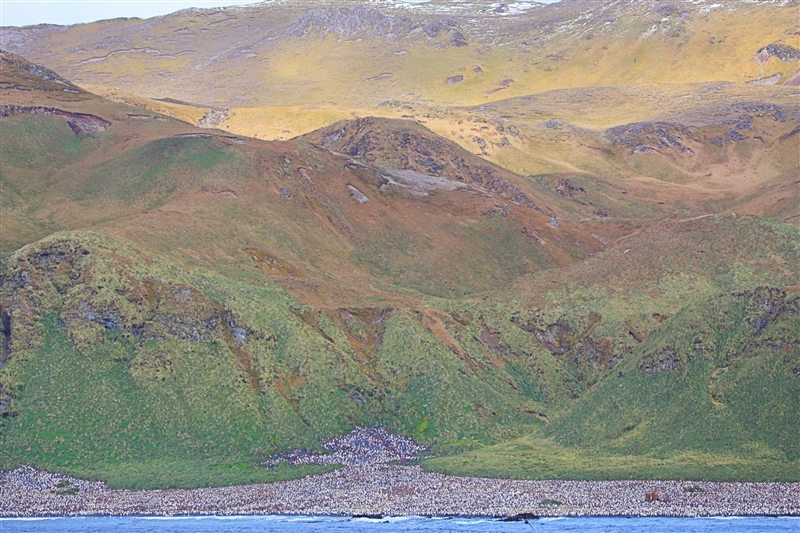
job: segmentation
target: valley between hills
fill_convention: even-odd
[[[435,0],[425,3],[279,0],[242,7],[185,10],[152,19],[119,19],[67,26],[2,27],[0,61],[0,471],[27,465],[124,488],[195,488],[291,479],[331,470],[331,465],[262,466],[270,457],[300,449],[322,453],[321,441],[378,425],[430,448],[421,468],[447,474],[521,479],[606,480],[800,481],[800,4],[794,0],[531,2],[478,3]]]

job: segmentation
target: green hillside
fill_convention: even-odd
[[[491,442],[516,435],[539,420],[517,409],[527,398],[504,383],[489,368],[467,373],[463,363],[424,328],[418,311],[398,309],[340,309],[328,315],[306,308],[278,286],[240,283],[209,272],[187,272],[170,263],[142,256],[125,245],[93,234],[73,233],[53,236],[11,256],[4,280],[5,352],[12,354],[2,370],[3,393],[12,398],[3,408],[3,469],[20,463],[35,463],[40,467],[108,477],[116,484],[154,483],[149,473],[137,473],[137,463],[176,467],[188,462],[194,467],[256,461],[269,454],[297,447],[320,448],[316,438],[339,435],[356,426],[381,424],[429,443],[452,443],[464,439]],[[179,478],[175,483],[199,483],[230,478],[203,471],[195,482]]]
[[[797,293],[757,286],[765,275],[782,280],[780,264],[706,270],[677,285],[671,273],[649,271],[678,292],[661,301],[591,298],[548,306],[532,316],[517,300],[478,303],[439,299],[417,308],[315,309],[300,303],[275,283],[237,281],[203,269],[188,271],[169,261],[137,251],[131,244],[90,233],[68,233],[53,236],[10,256],[4,278],[4,352],[9,360],[2,371],[3,393],[11,397],[3,416],[3,468],[21,463],[108,479],[124,487],[238,482],[304,473],[254,470],[240,474],[218,465],[253,464],[267,455],[298,447],[318,448],[316,438],[340,435],[355,426],[380,424],[434,446],[434,452],[447,454],[492,444],[532,431],[537,447],[528,467],[504,459],[508,445],[428,462],[429,467],[452,472],[533,477],[693,477],[729,479],[796,479],[797,442],[798,362]],[[769,226],[750,219],[698,222],[695,231],[769,231]],[[797,232],[779,228],[770,248],[789,262],[797,260]],[[671,316],[647,312],[652,305],[665,312],[680,299],[690,302]],[[542,470],[537,461],[561,448],[560,459]],[[616,262],[612,251],[592,260],[597,268]],[[175,468],[187,474],[168,480],[158,472]],[[638,457],[638,461],[616,464],[617,457]],[[646,340],[632,339],[632,323]]]
[[[406,66],[391,80],[398,92],[424,84],[427,90],[385,103],[386,91],[347,79],[321,93],[292,60],[264,62],[277,91],[263,98],[298,103],[311,93],[373,102],[379,118],[351,111],[324,115],[333,124],[287,141],[267,141],[189,124],[154,111],[142,92],[125,104],[102,99],[15,55],[0,51],[0,210],[0,470],[21,465],[108,481],[114,487],[196,487],[294,478],[325,469],[262,466],[267,457],[299,448],[322,452],[320,440],[378,424],[432,448],[424,468],[463,475],[550,479],[617,479],[800,480],[800,240],[796,162],[800,116],[793,85],[785,85],[793,60],[767,54],[765,72],[785,74],[779,87],[708,81],[718,74],[744,82],[758,67],[751,57],[764,41],[796,42],[780,23],[792,6],[736,4],[704,13],[696,5],[682,14],[651,1],[615,3],[588,21],[586,31],[599,28],[599,14],[626,13],[619,30],[605,29],[592,38],[560,31],[551,46],[581,45],[549,59],[540,48],[525,62],[550,61],[556,74],[540,76],[497,47],[485,50],[473,6],[457,7],[453,24],[425,30],[444,2],[434,2],[401,29],[412,53],[392,54],[393,65],[407,56],[438,76],[454,57],[471,67],[459,82],[420,82]],[[112,48],[105,59],[83,63],[82,35],[94,47],[96,24],[58,30],[43,26],[4,33],[14,46],[69,59],[68,72],[90,76],[101,61],[141,90],[152,73],[133,52]],[[298,54],[316,54],[342,26],[365,38],[349,46],[374,46],[390,38],[364,17],[374,11],[322,8],[306,17],[297,6],[281,12],[270,32],[303,44]],[[573,1],[489,22],[509,29],[512,57],[526,56],[526,22],[542,35],[557,29],[548,12],[571,24],[582,14]],[[192,11],[152,21],[153,40],[208,22],[210,49],[234,26],[218,12]],[[244,92],[238,72],[259,73],[239,57],[216,63],[207,88],[192,77],[187,84],[218,100]],[[627,83],[602,89],[584,87],[531,96],[527,91],[577,85],[589,57],[604,46],[613,48],[588,83]],[[730,37],[731,54],[708,39],[747,16],[766,32]],[[681,35],[692,52],[673,68],[655,52],[675,49]],[[108,32],[139,32],[141,20],[108,22]],[[153,62],[168,70],[179,63],[194,74],[192,61],[175,56]],[[487,89],[501,83],[513,99],[485,101]],[[377,64],[365,54],[349,75],[360,77]],[[658,33],[641,36],[654,12],[664,16]],[[236,10],[268,19],[275,5]],[[731,61],[706,70],[702,58],[729,57]],[[339,47],[332,69],[353,59]],[[482,72],[494,76],[492,84],[474,81]],[[474,69],[474,54],[486,56],[483,68]]]
[[[457,474],[474,473],[538,479],[559,478],[625,479],[632,477],[660,479],[796,480],[800,472],[800,450],[796,436],[800,398],[800,350],[798,346],[798,293],[763,287],[719,294],[685,307],[641,344],[608,377],[583,395],[570,410],[562,412],[546,427],[522,439],[459,456],[428,461],[426,467]]]

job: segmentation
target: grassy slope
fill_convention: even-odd
[[[368,338],[360,322],[335,324],[325,317],[317,319],[328,340],[295,315],[304,308],[279,287],[238,284],[212,273],[192,272],[175,279],[175,265],[149,260],[126,249],[125,245],[88,234],[62,234],[12,258],[7,280],[21,279],[21,272],[32,272],[38,282],[30,295],[37,304],[36,308],[4,300],[5,311],[11,313],[11,358],[1,374],[5,389],[12,394],[11,418],[3,418],[3,468],[22,462],[77,473],[108,476],[116,485],[158,484],[144,466],[191,464],[195,473],[174,483],[216,483],[231,479],[231,473],[207,470],[213,465],[246,462],[295,446],[318,448],[315,438],[337,436],[354,426],[380,423],[430,443],[449,443],[466,438],[490,442],[514,434],[536,420],[515,408],[526,398],[488,372],[471,371],[421,325],[413,312],[401,311],[381,324],[381,340],[368,352],[358,340]],[[216,315],[246,326],[247,342],[231,341],[231,331],[209,322]],[[51,257],[81,276],[77,282],[47,273]],[[187,290],[199,307],[187,312],[173,294]],[[117,317],[116,327],[100,326],[101,321],[83,318],[99,315]],[[241,481],[271,477],[270,472],[237,479]],[[191,336],[197,330],[206,332],[204,339]]]
[[[435,306],[446,312],[400,310],[376,326],[366,310],[343,313],[309,309],[274,284],[235,282],[210,272],[184,270],[134,251],[125,244],[88,235],[66,234],[24,251],[6,279],[32,267],[41,301],[41,341],[27,350],[14,346],[14,355],[3,371],[3,381],[17,399],[4,429],[3,465],[31,462],[39,466],[111,479],[122,486],[156,486],[165,482],[154,470],[188,468],[186,476],[173,481],[183,485],[253,480],[274,474],[246,473],[211,466],[251,463],[262,455],[295,446],[314,446],[315,437],[338,435],[354,425],[386,424],[393,430],[416,436],[445,454],[492,443],[549,419],[547,427],[514,444],[524,460],[508,465],[508,444],[429,464],[449,472],[542,477],[673,477],[794,479],[796,412],[786,408],[797,402],[797,378],[790,375],[798,330],[791,297],[781,303],[785,320],[772,323],[759,335],[752,334],[762,292],[745,300],[716,295],[721,287],[756,288],[766,277],[784,284],[793,275],[774,262],[720,268],[715,259],[702,270],[678,276],[655,265],[643,271],[621,273],[614,249],[575,269],[614,268],[633,285],[615,283],[621,293],[602,297],[598,287],[574,288],[570,299],[550,290],[544,299],[552,302],[532,324],[543,329],[560,317],[580,328],[594,308],[603,315],[589,337],[613,339],[622,359],[613,369],[547,351],[524,326],[531,307],[520,302],[488,304],[440,301]],[[206,341],[181,340],[167,328],[176,321],[203,326],[195,313],[181,314],[170,294],[178,286],[194,287],[208,304],[230,313],[247,329],[248,342],[237,346],[223,329],[212,332]],[[758,232],[775,231],[768,241],[775,259],[796,260],[796,232],[747,220],[696,221],[693,232],[704,234],[723,251],[725,234],[739,243],[742,260],[759,247]],[[707,358],[686,361],[684,370],[648,376],[637,370],[646,359],[661,356],[665,345],[678,354],[695,347],[697,317],[713,323],[701,337],[713,347]],[[92,250],[72,271],[85,273],[62,297],[57,290],[67,279],[45,275],[41,252],[54,253],[64,248]],[[85,308],[83,301],[99,311],[117,310],[123,317],[110,331],[74,316]],[[655,299],[621,297],[632,288],[634,297],[654,277],[665,294]],[[134,297],[144,287],[157,287],[153,305]],[[633,324],[639,333],[653,330],[642,344],[632,343],[627,327]],[[741,353],[757,339],[755,354],[728,361],[729,354]],[[539,461],[552,453],[562,457],[542,471]],[[594,422],[603,412],[612,414],[601,432]],[[660,324],[651,310],[670,313],[683,308]],[[24,342],[24,327],[16,326],[12,342]],[[147,324],[160,334],[160,342],[148,341]],[[675,440],[675,428],[697,428]],[[130,325],[144,320],[144,332],[134,333]],[[769,381],[771,395],[765,398],[760,389]],[[743,234],[755,235],[751,244],[736,237]],[[24,326],[26,318],[18,310],[14,318]],[[546,288],[549,280],[540,278],[535,285]],[[691,233],[677,231],[683,243]],[[713,428],[715,440],[701,428]]]
[[[78,25],[57,32],[40,29],[18,35],[13,49],[84,84],[124,86],[139,96],[164,97],[224,107],[326,104],[332,101],[347,107],[371,107],[386,99],[407,96],[440,104],[470,105],[559,88],[639,83],[680,83],[724,80],[742,82],[781,72],[783,83],[796,69],[794,63],[772,58],[763,67],[752,58],[760,48],[777,41],[798,48],[798,36],[792,33],[797,6],[732,2],[719,6],[709,2],[665,11],[660,3],[647,1],[585,9],[580,3],[562,2],[514,16],[495,16],[473,5],[447,6],[448,2],[435,2],[428,6],[394,6],[390,15],[411,17],[407,25],[400,24],[391,35],[377,35],[370,21],[351,22],[347,30],[320,21],[299,38],[288,30],[310,8],[328,7],[321,3],[255,7],[224,10],[190,10],[148,21],[130,20]],[[468,44],[453,47],[449,30],[442,30],[433,38],[421,31],[424,24],[440,23],[447,17],[457,22]],[[444,82],[457,74],[465,79],[452,86]],[[515,80],[506,88],[499,84],[505,79]],[[392,77],[369,79],[388,72]],[[434,13],[443,4],[447,13]],[[199,65],[205,67],[198,79]]]
[[[541,183],[550,192],[562,177],[581,183],[588,195],[574,204],[582,217],[600,211],[618,219],[647,220],[673,213],[739,212],[782,220],[797,214],[794,203],[786,201],[788,192],[794,194],[793,172],[795,164],[796,137],[784,137],[797,127],[798,114],[793,88],[735,83],[716,84],[637,84],[548,91],[540,94],[496,101],[488,105],[447,108],[406,99],[354,111],[355,115],[398,119],[421,124],[433,132],[497,164]],[[232,110],[221,130],[268,140],[282,140],[329,126],[350,116],[346,108],[329,104],[308,106],[278,106]],[[613,145],[605,129],[621,125],[657,121],[684,124],[692,133],[678,135],[692,150],[692,154],[654,144],[655,138],[643,143],[656,150],[649,153],[631,153],[631,146]],[[709,139],[724,137],[745,113],[753,118],[753,129],[744,132],[747,139],[718,146]],[[784,115],[784,123],[761,111],[742,112],[742,105],[778,106]],[[581,213],[579,204],[595,206],[595,211]],[[160,109],[160,103],[139,102],[150,109]],[[554,127],[550,120],[565,122]]]
[[[107,131],[75,136],[62,118],[17,115],[4,119],[3,126],[16,135],[5,147],[9,157],[3,157],[4,214],[8,223],[3,245],[6,252],[56,230],[104,225],[111,231],[145,242],[164,253],[182,253],[190,264],[239,270],[253,265],[245,250],[253,248],[275,255],[299,268],[303,275],[330,284],[332,275],[366,285],[379,278],[385,288],[394,286],[434,294],[451,294],[484,290],[524,273],[564,260],[557,246],[544,251],[527,243],[518,230],[535,220],[541,225],[546,216],[531,210],[520,210],[518,219],[489,220],[483,215],[494,207],[492,196],[471,196],[457,191],[416,198],[400,190],[380,192],[368,173],[352,174],[341,159],[302,143],[271,145],[253,140],[254,146],[243,146],[218,136],[211,138],[174,137],[192,129],[179,124],[124,118],[114,121]],[[363,206],[351,199],[346,184],[355,184],[372,199]],[[54,157],[48,160],[41,157],[43,143],[53,147]],[[324,235],[309,231],[323,221]],[[493,253],[507,241],[509,253]],[[462,204],[455,213],[445,212],[457,203]],[[417,230],[423,225],[431,228],[424,235]],[[302,178],[302,173],[313,177],[313,183]],[[13,225],[31,227],[27,232]],[[290,191],[290,200],[280,191]],[[296,241],[308,243],[299,249]],[[449,267],[438,270],[442,261]],[[574,252],[579,257],[589,250]]]
[[[762,284],[793,285],[796,278],[797,230],[788,225],[727,217],[694,221],[631,237],[610,251],[568,269],[534,276],[518,285],[515,299],[541,308],[532,324],[542,333],[548,323],[567,323],[575,329],[566,339],[574,345],[562,355],[555,355],[587,388],[575,403],[555,414],[546,426],[521,439],[456,456],[428,460],[425,467],[446,473],[529,478],[603,479],[648,478],[754,480],[796,480],[800,474],[796,433],[800,425],[797,415],[800,400],[797,293],[757,287]],[[585,349],[587,338],[595,342],[590,347],[614,340],[610,353]],[[620,358],[613,367],[603,364],[603,356]],[[524,307],[519,308],[516,323],[525,323]],[[771,262],[780,255],[787,259],[783,266]],[[592,316],[602,318],[590,328]],[[652,248],[663,252],[653,256]]]
[[[593,338],[613,340],[617,359],[628,360],[633,347],[629,327],[644,335],[659,330],[655,312],[670,316],[686,304],[724,287],[750,288],[765,283],[794,284],[791,264],[796,261],[796,236],[791,226],[726,217],[678,223],[635,236],[595,258],[564,271],[558,269],[520,279],[514,300],[496,305],[434,299],[429,310],[418,299],[397,304],[383,296],[378,305],[398,310],[376,329],[370,322],[370,309],[351,309],[351,318],[329,305],[316,310],[300,303],[246,262],[199,259],[187,269],[129,251],[122,241],[77,235],[55,238],[95,247],[83,268],[91,273],[61,297],[55,287],[64,282],[43,272],[36,278],[51,284],[40,317],[44,344],[14,356],[4,370],[3,382],[14,392],[17,417],[7,420],[3,461],[9,467],[20,462],[108,479],[126,486],[156,486],[164,483],[159,467],[189,472],[173,483],[184,485],[267,479],[274,474],[217,468],[213,465],[250,464],[262,455],[295,446],[314,446],[316,437],[337,435],[357,424],[385,423],[394,430],[411,434],[447,453],[497,442],[560,416],[593,384],[616,370],[551,353],[531,334],[565,318],[580,336],[595,312],[601,316]],[[249,183],[260,174],[236,146],[200,138],[166,138],[114,156],[141,166],[140,172],[130,175],[128,165],[103,163],[71,182],[66,197],[86,209],[99,202],[129,205],[132,193],[140,206],[164,196],[180,211],[195,208],[192,220],[230,230],[220,219],[243,221],[253,218],[234,203],[203,194],[191,203],[176,204],[168,199],[186,188],[184,167],[199,158],[206,162],[201,175],[193,174],[190,187],[231,185],[245,197],[237,183]],[[167,334],[156,345],[141,333],[130,336],[132,323],[164,323],[176,304],[159,303],[155,310],[130,295],[141,292],[147,278],[156,277],[158,286],[190,285],[221,310],[230,310],[252,335],[243,355],[222,330],[200,344]],[[170,215],[168,232],[149,232],[139,242],[185,261],[186,252],[210,237]],[[128,310],[129,321],[107,331],[91,320],[73,320],[83,301],[100,310]],[[506,219],[489,218],[472,226],[468,243],[502,231]],[[138,235],[142,215],[107,223],[110,230]],[[96,383],[105,384],[92,410],[74,410],[78,398],[97,393]],[[282,278],[291,287],[324,281],[324,275],[305,270],[310,279]],[[394,289],[411,284],[392,261],[389,273]],[[644,461],[640,475],[668,475]],[[403,266],[425,278],[426,261]],[[672,457],[674,472],[696,472]],[[490,472],[491,459],[482,467],[470,465],[474,472]],[[246,237],[230,250],[245,248],[253,237]],[[786,458],[772,454],[770,464],[785,464]],[[50,238],[33,249],[48,250],[54,241]],[[128,405],[148,406],[132,417]],[[710,451],[706,459],[727,457],[718,450]],[[731,471],[720,470],[709,475],[726,479]],[[753,457],[745,468],[768,464]],[[62,379],[53,381],[40,372],[48,370]],[[155,437],[171,445],[152,448]],[[8,263],[21,259],[32,252],[26,249]],[[207,403],[216,394],[228,401]],[[287,154],[298,161],[300,147]],[[670,253],[652,255],[653,246]],[[543,311],[532,317],[531,303]],[[317,177],[323,168],[308,164]],[[521,329],[532,318],[535,329]],[[86,373],[95,376],[87,390]],[[614,460],[607,450],[595,454]],[[213,359],[223,366],[205,368]]]
[[[798,480],[800,467],[796,433],[800,425],[796,408],[800,403],[800,390],[796,374],[800,360],[798,349],[797,294],[763,290],[719,295],[683,309],[615,369],[615,375],[597,385],[545,429],[524,438],[457,457],[429,460],[425,466],[441,471],[542,479],[553,478],[590,478],[605,479],[646,478],[751,480]],[[754,325],[760,317],[768,324],[760,332]]]
[[[108,131],[75,137],[61,118],[43,116],[2,118],[24,139],[4,161],[3,178],[16,192],[8,208],[22,222],[37,222],[28,235],[16,228],[8,234],[25,244],[63,227],[97,227],[100,233],[62,233],[16,253],[7,264],[2,306],[11,315],[10,358],[0,380],[14,397],[10,409],[17,416],[3,419],[3,468],[23,463],[111,480],[116,486],[192,486],[274,479],[306,472],[264,472],[251,466],[262,455],[296,446],[316,447],[317,437],[338,435],[356,425],[383,423],[447,453],[494,443],[540,427],[531,438],[430,464],[453,472],[543,477],[679,477],[796,479],[797,452],[790,439],[796,427],[797,378],[792,375],[798,332],[796,318],[770,325],[757,339],[763,346],[727,365],[727,352],[744,353],[752,337],[753,309],[725,299],[730,292],[797,284],[797,231],[793,226],[733,216],[655,225],[637,234],[632,227],[614,229],[627,239],[572,267],[533,273],[550,261],[519,229],[532,225],[550,241],[601,245],[589,235],[603,225],[549,227],[544,217],[513,209],[508,217],[484,215],[497,200],[436,193],[422,200],[401,194],[382,196],[368,177],[342,173],[343,161],[301,142],[244,146],[221,138],[176,138],[172,135],[197,131],[178,123],[126,118],[128,109],[102,102],[61,104],[80,110],[90,109],[114,122]],[[686,362],[682,381],[677,371],[645,376],[636,366],[672,345],[677,352],[693,348],[697,316],[711,323],[703,334],[717,339],[705,358]],[[672,434],[684,425],[681,408],[725,438],[712,442],[701,432],[689,432],[673,443]],[[247,250],[254,247],[287,267],[277,277],[257,268]],[[370,201],[359,207],[344,186],[349,181],[368,194]],[[616,413],[603,433],[590,424],[599,411]],[[660,382],[672,396],[666,410],[648,385]],[[508,446],[522,449],[521,467],[509,468]],[[41,157],[43,142],[56,146],[57,165]],[[571,210],[549,191],[544,196],[566,214]],[[552,333],[563,352],[536,339]],[[497,290],[490,299],[474,298],[475,291]],[[23,271],[34,275],[30,290],[25,287]],[[236,341],[237,326],[246,330],[246,341]],[[200,304],[185,305],[184,289]],[[632,407],[615,411],[620,396]],[[299,175],[298,166],[313,177],[314,185]],[[540,460],[562,457],[543,470]],[[759,393],[768,382],[774,398]],[[646,219],[653,207],[637,207]],[[288,202],[280,189],[294,191]],[[511,296],[502,289],[513,281]]]
[[[597,340],[612,339],[618,359],[628,360],[631,343],[628,327],[640,332],[659,331],[654,313],[672,315],[682,306],[721,287],[750,288],[762,283],[793,283],[791,265],[797,258],[793,227],[727,217],[672,224],[670,232],[653,229],[567,271],[554,270],[521,280],[515,301],[497,306],[449,301],[431,302],[446,315],[405,303],[379,329],[372,329],[368,310],[355,310],[355,320],[330,307],[303,321],[297,316],[315,313],[253,269],[204,261],[226,276],[193,266],[188,270],[129,251],[121,241],[96,242],[96,238],[78,235],[55,238],[93,248],[81,267],[86,274],[62,296],[56,288],[67,281],[33,263],[47,303],[40,306],[42,344],[13,355],[2,380],[17,399],[4,432],[4,464],[9,467],[20,462],[105,478],[130,486],[155,486],[165,481],[150,468],[186,468],[192,473],[174,482],[185,485],[260,479],[273,474],[246,473],[210,466],[250,463],[264,454],[296,446],[313,446],[316,437],[337,435],[357,424],[385,423],[394,430],[414,435],[448,453],[515,436],[543,420],[555,420],[592,384],[610,373],[608,368],[552,355],[520,324],[530,320],[531,309],[523,294],[535,295],[544,311],[533,325],[543,330],[563,317],[580,333],[594,311],[603,317],[594,329]],[[204,174],[192,176],[191,187],[220,185],[221,175],[230,186],[257,174],[234,146],[207,139],[167,137],[116,156],[141,166],[140,173],[130,174],[128,165],[106,163],[72,181],[66,197],[86,207],[98,201],[127,203],[133,194],[140,203],[186,189],[183,167],[200,158]],[[131,335],[133,323],[167,324],[178,308],[164,296],[156,308],[134,297],[154,276],[156,286],[173,287],[183,283],[195,288],[219,310],[230,310],[251,332],[249,344],[238,348],[222,330],[199,344],[163,332],[157,345],[142,333]],[[116,310],[128,319],[107,331],[80,312],[84,301],[103,313]],[[216,201],[200,211],[214,225],[221,215],[231,220],[246,220],[240,209]],[[171,217],[169,238],[149,233],[150,247],[168,253],[181,229]],[[506,220],[489,218],[471,230],[496,236]],[[21,273],[30,248],[11,259],[12,269]],[[26,322],[20,310],[12,321],[12,339],[25,338],[13,324]],[[91,409],[74,409],[87,396],[98,395]],[[115,220],[115,233],[141,218]],[[390,270],[395,288],[410,283]],[[202,243],[205,236],[195,228],[186,237]],[[50,238],[33,249],[50,250],[54,241]],[[425,262],[404,267],[425,274]],[[670,253],[652,255],[653,246]],[[198,312],[180,320],[198,320]],[[170,444],[153,449],[154,441]],[[216,394],[227,402],[212,402]],[[131,415],[130,405],[142,405]],[[774,455],[773,464],[786,461]]]

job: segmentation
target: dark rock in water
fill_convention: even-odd
[[[377,514],[356,514],[358,515],[354,515],[350,518],[355,519],[373,519],[378,520],[383,519],[383,515]]]
[[[523,521],[527,522],[529,520],[537,520],[541,517],[532,513],[521,513],[516,515],[503,518],[502,521],[505,522],[516,522]]]

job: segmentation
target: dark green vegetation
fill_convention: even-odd
[[[118,486],[190,486],[274,479],[307,471],[252,469],[263,456],[297,446],[318,449],[315,438],[338,435],[357,425],[386,424],[391,430],[415,436],[441,454],[471,449],[536,430],[535,436],[463,455],[429,461],[427,466],[454,473],[532,477],[601,478],[796,479],[799,451],[794,434],[798,424],[798,294],[758,285],[769,270],[780,280],[781,264],[708,268],[684,280],[650,270],[661,279],[652,286],[670,293],[660,298],[601,297],[597,287],[575,288],[572,293],[595,292],[591,300],[561,300],[534,313],[517,303],[471,303],[434,299],[424,308],[315,309],[298,302],[278,286],[237,282],[208,271],[186,272],[163,260],[146,260],[126,244],[90,234],[58,234],[12,256],[4,280],[13,334],[5,337],[11,358],[3,370],[4,389],[12,398],[2,422],[4,468],[22,462],[111,481]],[[695,232],[771,233],[771,249],[795,261],[797,233],[751,220],[695,221]],[[573,268],[600,268],[614,257],[609,253]],[[244,470],[223,468],[226,464],[252,465]],[[655,306],[673,316],[649,312]]]
[[[643,478],[658,479],[797,480],[800,473],[800,447],[795,433],[800,424],[800,389],[797,384],[800,367],[797,350],[800,315],[800,296],[777,289],[760,289],[719,294],[682,309],[642,343],[607,378],[582,395],[569,411],[562,411],[546,428],[529,437],[455,457],[430,460],[426,466],[457,474],[476,473],[542,479],[553,477],[607,479]]]
[[[197,483],[274,478],[277,473],[206,471],[201,466],[227,462],[251,464],[265,455],[297,446],[319,449],[316,437],[339,435],[356,425],[384,424],[428,442],[454,443],[461,438],[491,441],[537,421],[494,390],[502,387],[518,404],[525,401],[488,369],[468,376],[465,365],[427,331],[415,312],[392,309],[341,309],[327,315],[302,306],[281,288],[246,285],[204,272],[174,276],[175,267],[167,263],[133,264],[124,244],[110,242],[90,234],[60,234],[14,256],[3,283],[17,296],[3,301],[5,316],[11,327],[5,338],[12,357],[3,370],[4,391],[12,397],[3,414],[3,466],[35,459],[39,465],[110,478],[117,484],[142,486],[141,465],[188,465],[192,473],[169,483],[187,484],[197,474]]]
[[[342,123],[296,141],[269,143],[212,133],[84,94],[79,101],[31,87],[14,93],[73,114],[36,113],[31,107],[7,108],[2,117],[3,257],[0,296],[0,469],[24,464],[111,482],[116,487],[204,486],[282,479],[322,470],[257,467],[266,456],[299,447],[320,451],[319,439],[378,424],[428,444],[439,457],[425,462],[426,467],[461,474],[540,478],[682,478],[733,480],[800,480],[800,299],[797,293],[800,233],[796,225],[734,214],[721,196],[718,216],[690,209],[673,183],[659,190],[668,201],[641,208],[608,178],[596,187],[593,175],[555,174],[525,178],[484,161],[416,124],[375,118]],[[768,123],[782,135],[796,127],[796,117]],[[605,200],[619,213],[596,214]]]

